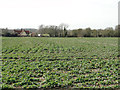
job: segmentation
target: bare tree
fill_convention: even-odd
[[[60,29],[64,30],[65,27],[67,29],[69,25],[64,23],[62,23],[59,25]]]
[[[61,33],[63,37],[65,36],[66,37],[67,36],[67,32],[68,24],[62,23],[59,25],[60,29],[61,31],[62,29],[62,33]]]

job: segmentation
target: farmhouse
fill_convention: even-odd
[[[30,31],[27,31],[23,29],[19,30],[13,30],[15,31],[13,32],[19,36],[26,37],[24,36],[29,36],[30,35]]]

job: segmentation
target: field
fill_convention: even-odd
[[[3,81],[2,87],[5,88],[118,88],[118,68],[119,64],[118,53],[118,38],[54,38],[40,37],[42,38],[34,37],[3,37],[2,40],[2,83]]]

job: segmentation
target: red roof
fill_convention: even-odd
[[[14,30],[14,32],[18,33],[19,34],[23,31]]]
[[[23,31],[21,30],[15,30],[13,31],[19,34]],[[31,31],[27,31],[23,30],[27,33],[25,34],[29,34],[30,32]]]
[[[29,31],[24,31],[28,34],[31,32]]]

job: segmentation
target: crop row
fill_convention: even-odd
[[[59,88],[63,87],[72,88],[118,88],[118,72],[119,66],[118,53],[116,43],[117,45],[117,39],[115,38],[62,38],[27,38],[23,37],[25,38],[3,38],[2,63],[2,79],[3,85],[2,83],[3,88],[55,88]]]

